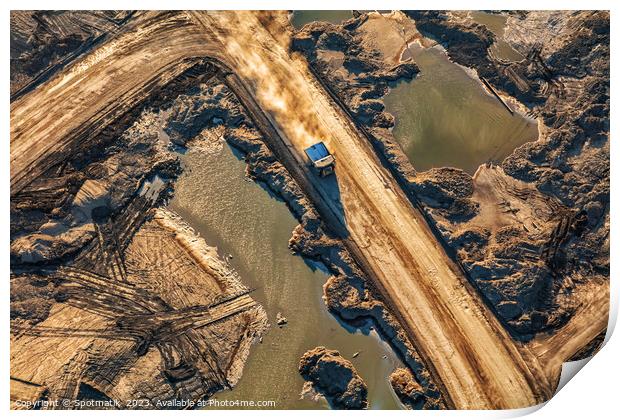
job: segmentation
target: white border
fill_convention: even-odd
[[[382,9],[446,9],[450,10],[469,9],[477,10],[492,9],[600,9],[612,11],[612,47],[618,39],[614,21],[618,2],[595,0],[584,2],[550,0],[540,1],[531,0],[509,1],[472,0],[467,2],[436,0],[407,1],[364,0],[335,2],[326,0],[315,0],[311,2],[294,0],[279,0],[259,1],[229,0],[225,2],[140,0],[132,2],[113,0],[74,1],[39,1],[26,0],[4,5],[3,57],[9,58],[9,8],[18,9],[226,9],[355,9],[361,10]],[[614,337],[587,365],[584,369],[541,409],[530,415],[532,419],[558,418],[567,419],[608,419],[616,412],[618,395],[617,391],[620,372],[617,356],[620,352],[620,341]],[[4,322],[1,327],[3,361],[0,372],[2,386],[0,398],[3,409],[9,411],[9,241],[9,108],[10,100],[8,86],[9,66],[5,64],[2,68],[5,82],[2,127],[5,139],[2,145],[5,164],[0,165],[0,172],[4,181],[1,186],[4,211],[2,215],[2,241],[5,251],[0,254],[4,276],[0,286],[3,299]],[[375,418],[399,417],[404,418],[456,417],[465,418],[502,418],[522,415],[532,410],[516,410],[507,412],[451,411],[433,412],[415,411],[322,412],[320,416],[349,418],[371,416]],[[179,416],[224,416],[228,419],[245,418],[249,416],[276,418],[297,417],[312,418],[318,414],[312,411],[297,411],[293,414],[287,411],[251,412],[232,411],[177,413],[163,411],[146,414],[152,418],[164,418],[170,415]],[[22,412],[10,411],[11,416],[20,417],[73,418],[86,416],[97,418],[119,415],[124,417],[143,416],[143,412],[125,411],[114,413],[96,411],[87,413],[71,412]],[[612,240],[611,245],[612,264],[611,268],[612,286],[611,291],[610,332],[617,318],[619,288],[615,276],[615,263],[620,257],[619,248]],[[611,152],[611,174],[612,184],[611,207],[616,208],[617,200],[613,192],[618,176],[613,164],[619,163],[613,146]],[[611,115],[612,130],[616,127],[616,108],[612,100]],[[612,97],[617,98],[616,83],[611,83]],[[614,63],[615,51],[612,56],[612,74],[616,73]],[[611,227],[614,238],[617,231],[615,221]]]

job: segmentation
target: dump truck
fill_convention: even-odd
[[[327,148],[323,142],[319,142],[305,149],[305,152],[311,163],[311,165],[318,173],[322,177],[328,176],[334,172],[334,168],[335,162],[334,156],[330,154]]]

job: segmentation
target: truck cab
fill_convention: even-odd
[[[325,177],[333,173],[334,171],[335,160],[333,155],[329,153],[328,149],[323,142],[319,142],[305,149],[305,153],[311,162],[311,166],[316,170],[321,177]]]

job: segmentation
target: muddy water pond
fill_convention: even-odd
[[[536,123],[516,113],[512,114],[493,96],[484,90],[479,80],[473,77],[462,67],[450,61],[444,51],[439,48],[422,48],[418,43],[412,43],[402,58],[412,57],[420,69],[420,73],[411,81],[396,84],[385,98],[386,110],[397,118],[393,133],[416,169],[422,171],[435,167],[450,166],[460,168],[473,175],[479,165],[488,161],[500,162],[518,146],[539,137]]]
[[[500,14],[484,12],[485,11],[470,11],[470,15],[473,20],[478,23],[486,26],[496,37],[495,43],[491,46],[491,50],[498,58],[510,61],[520,61],[524,59],[523,55],[510,46],[507,42],[502,39],[503,37],[507,20],[507,16]]]
[[[345,20],[352,18],[353,16],[351,11],[347,10],[300,10],[292,12],[293,14],[291,22],[294,27],[299,29],[309,22],[318,21],[324,21],[338,24]]]
[[[300,357],[306,351],[320,345],[340,351],[343,356],[351,361],[369,386],[369,408],[392,409],[401,408],[388,382],[389,373],[402,364],[386,343],[381,341],[374,329],[353,330],[343,325],[328,311],[322,300],[322,286],[328,277],[320,267],[291,253],[286,245],[297,222],[283,202],[273,197],[264,188],[245,177],[245,164],[237,152],[224,143],[218,149],[207,151],[191,148],[181,157],[185,171],[176,184],[174,197],[168,206],[178,213],[205,238],[209,244],[217,246],[219,251],[239,273],[244,283],[253,290],[252,295],[267,311],[271,325],[262,342],[253,346],[241,379],[234,389],[216,394],[218,400],[275,401],[275,409],[306,409],[329,408],[324,400],[299,399],[303,381],[297,370]],[[288,323],[280,329],[275,322],[278,311],[287,318]],[[352,357],[355,352],[360,352],[356,358]]]

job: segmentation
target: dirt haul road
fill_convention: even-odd
[[[588,343],[594,340],[601,332],[606,331],[608,325],[610,293],[609,283],[594,283],[578,289],[573,292],[573,298],[581,302],[575,313],[571,318],[569,322],[549,336],[542,335],[537,337],[530,343],[530,347],[545,370],[548,377],[552,378],[559,377],[563,362],[570,359]]]
[[[51,165],[50,158],[65,153],[86,135],[101,129],[134,102],[146,95],[153,84],[161,84],[188,67],[187,59],[211,56],[226,64],[288,145],[297,165],[288,165],[291,171],[302,171],[320,193],[335,218],[342,219],[347,231],[349,245],[371,276],[425,360],[451,406],[455,408],[512,408],[530,406],[550,397],[556,378],[548,379],[531,353],[514,342],[472,289],[436,240],[421,215],[410,203],[396,182],[375,156],[368,142],[309,72],[303,59],[289,56],[284,46],[274,39],[255,14],[247,12],[144,14],[122,33],[31,92],[11,104],[11,181],[12,193],[25,185]],[[338,159],[336,172],[337,188],[313,176],[304,165],[303,149],[322,138]]]
[[[11,195],[15,194],[69,152],[73,145],[93,137],[156,88],[163,85],[194,64],[196,59],[213,54],[212,45],[204,42],[204,36],[185,14],[172,12],[168,13],[144,12],[120,34],[92,52],[36,89],[11,103],[11,166]]]

